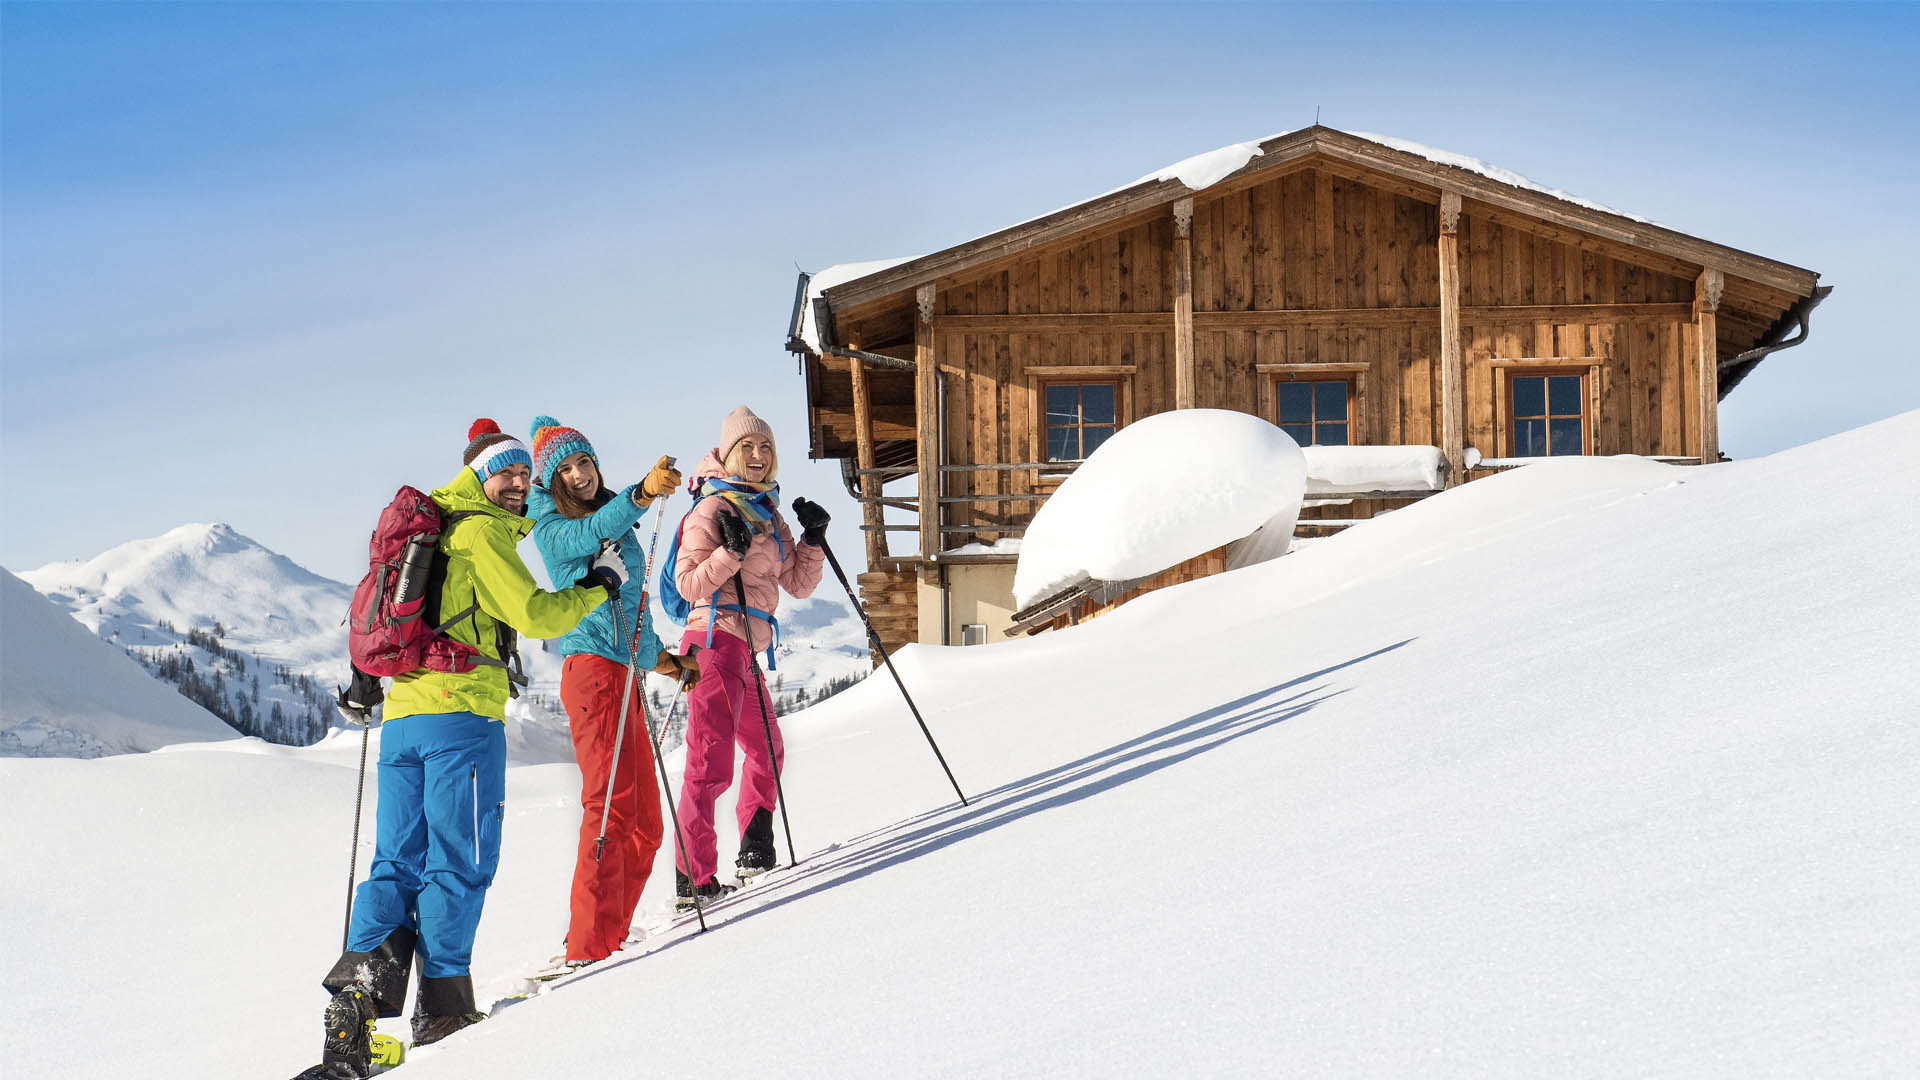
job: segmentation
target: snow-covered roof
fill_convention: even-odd
[[[812,352],[819,354],[822,346],[818,326],[814,317],[814,303],[828,288],[882,271],[912,260],[918,256],[904,257],[834,265],[812,274],[809,278],[806,292],[802,300],[798,331],[798,336]]]
[[[1480,159],[1393,136],[1317,127],[1273,134],[1262,139],[1234,143],[1182,159],[1148,173],[1133,182],[922,257],[840,265],[816,274],[809,287],[801,337],[816,352],[820,344],[812,322],[811,301],[831,289],[880,275],[908,263],[924,264],[925,276],[956,272],[976,256],[964,251],[992,238],[1007,237],[1128,192],[1151,194],[1151,185],[1177,183],[1181,187],[1164,192],[1168,196],[1204,190],[1244,170],[1259,158],[1294,146],[1301,140],[1317,140],[1312,148],[1338,154],[1354,153],[1353,139],[1472,174],[1503,186],[1632,223],[1595,226],[1619,239],[1658,250],[1667,247],[1696,249],[1704,243],[1719,257],[1744,265],[1758,279],[1799,292],[1812,272],[1690,237],[1644,218],[1533,180]],[[891,288],[900,274],[870,284],[876,288]],[[1356,158],[1363,167],[1377,167],[1377,163]]]

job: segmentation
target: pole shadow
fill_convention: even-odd
[[[1132,782],[1308,712],[1351,689],[1332,689],[1319,680],[1405,647],[1415,639],[1409,638],[1220,704],[1102,750],[1000,786],[972,798],[970,806],[947,805],[828,847],[811,860],[706,909],[712,930],[753,914],[776,909],[827,890],[901,865],[1040,813],[1074,804]],[[680,933],[637,955],[603,963],[580,977],[592,977],[692,940],[697,934]],[[742,906],[737,914],[725,909]]]

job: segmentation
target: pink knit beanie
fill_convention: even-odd
[[[740,440],[750,435],[756,434],[765,436],[771,444],[774,435],[769,424],[750,410],[747,406],[743,405],[731,411],[723,421],[718,447],[720,461],[725,461]]]

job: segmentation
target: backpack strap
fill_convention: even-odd
[[[484,655],[476,648],[468,661],[477,666],[499,667],[507,672],[510,698],[517,698],[521,687],[528,686],[530,681],[525,674],[517,647],[518,633],[512,627],[495,620],[496,651],[500,654],[498,659]],[[436,559],[429,585],[429,602],[437,607],[438,599],[444,586],[448,558],[436,544]],[[442,542],[450,538],[456,525],[467,518],[484,515],[482,511],[462,510],[443,514],[443,527],[439,537]],[[445,636],[446,631],[463,620],[469,619],[481,609],[477,600],[457,614],[433,628],[434,636]]]

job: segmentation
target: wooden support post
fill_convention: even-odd
[[[1699,455],[1703,464],[1713,464],[1719,460],[1717,417],[1719,393],[1717,333],[1717,310],[1724,286],[1724,279],[1721,270],[1706,267],[1696,279],[1694,303],[1697,342]]]
[[[935,305],[935,285],[928,283],[918,287],[916,293],[917,315],[914,326],[914,356],[916,368],[916,426],[920,556],[924,567],[941,549],[939,449],[936,445],[939,429],[935,350],[932,319]]]
[[[1441,231],[1438,242],[1441,338],[1441,411],[1442,449],[1449,466],[1448,485],[1457,485],[1465,480],[1464,451],[1465,400],[1460,331],[1460,279],[1458,249],[1458,224],[1461,211],[1461,196],[1448,190],[1441,195]],[[1501,447],[1482,452],[1495,457],[1505,452]]]
[[[1193,409],[1197,403],[1193,329],[1191,230],[1194,202],[1191,196],[1174,201],[1172,208],[1175,230],[1173,251],[1174,319],[1173,347],[1174,359],[1174,405],[1176,409]]]
[[[864,361],[854,357],[850,362],[856,433],[857,463],[860,470],[859,486],[862,497],[871,500],[879,497],[881,484],[878,477],[871,472],[875,469],[875,459],[870,396]],[[862,502],[862,518],[865,529],[867,565],[869,570],[877,569],[888,552],[885,530],[877,527],[884,524],[883,508],[878,501]]]

